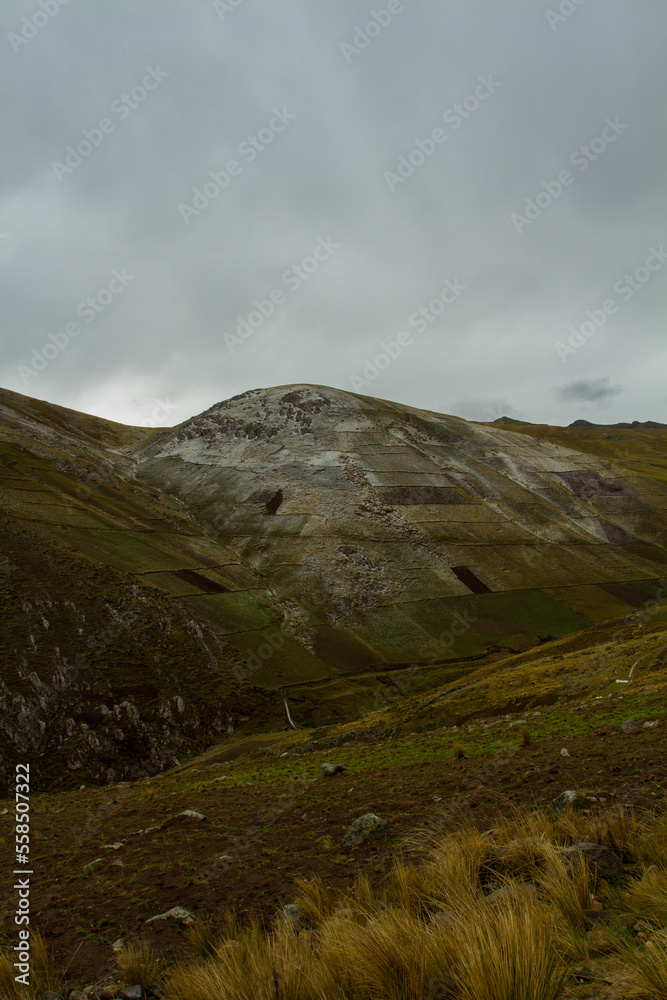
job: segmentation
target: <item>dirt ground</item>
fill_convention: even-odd
[[[546,739],[487,758],[457,759],[424,755],[423,762],[383,766],[383,743],[371,748],[378,758],[378,767],[354,770],[354,747],[290,757],[283,780],[268,785],[244,784],[262,764],[248,757],[168,774],[133,784],[35,798],[31,926],[44,936],[59,970],[66,967],[70,987],[96,983],[115,973],[113,941],[138,934],[152,942],[167,960],[191,954],[183,928],[172,919],[147,924],[145,920],[178,905],[213,923],[231,906],[243,923],[256,914],[267,928],[276,912],[296,896],[295,878],[321,877],[333,890],[346,891],[363,872],[378,887],[399,854],[417,860],[414,844],[404,839],[444,824],[471,819],[484,830],[518,805],[543,806],[566,788],[578,788],[598,798],[592,809],[622,801],[642,811],[663,804],[667,790],[667,755],[662,728],[633,734],[599,734]],[[345,849],[340,843],[349,822],[366,812],[375,812],[391,825],[393,839]],[[13,944],[15,898],[7,882],[1,943]],[[347,764],[346,772],[324,779],[319,771],[322,759]],[[4,871],[14,868],[8,827],[2,825]],[[185,809],[205,814],[205,820],[177,815]],[[560,756],[561,745],[568,748],[569,757]]]

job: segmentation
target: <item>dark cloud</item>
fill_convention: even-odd
[[[610,377],[605,377],[591,380],[580,380],[569,383],[555,390],[557,397],[564,401],[579,401],[591,403],[601,403],[621,394],[625,391],[622,385],[610,385]]]
[[[665,346],[657,316],[664,297],[663,234],[664,63],[665,5],[615,0],[577,5],[561,20],[550,15],[559,5],[526,0],[496,5],[480,0],[403,0],[400,5],[352,0],[331,4],[222,0],[116,0],[115,4],[18,0],[0,8],[0,84],[6,97],[0,200],[0,295],[3,303],[1,384],[18,391],[123,420],[142,422],[166,401],[173,423],[250,387],[297,382],[322,383],[451,413],[459,400],[481,400],[466,411],[483,414],[498,399],[507,399],[529,421],[570,423],[573,400],[548,391],[565,379],[595,383],[603,370],[628,391],[597,398],[604,421],[667,419],[662,379]],[[285,295],[241,344],[229,345],[237,327],[275,292]],[[109,299],[112,271],[125,268],[133,279]],[[312,258],[319,239],[340,244],[325,261]],[[446,294],[447,282],[466,289],[455,297]],[[92,297],[93,320],[81,317]],[[306,276],[287,284],[296,267]]]

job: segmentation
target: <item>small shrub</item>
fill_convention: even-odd
[[[530,731],[527,726],[521,727],[520,740],[520,744],[522,747],[526,747],[532,744],[533,740]]]
[[[627,907],[638,919],[646,919],[661,925],[667,924],[667,873],[654,866],[650,866],[644,873],[641,879],[632,883],[624,894],[624,900]]]
[[[138,984],[145,987],[155,980],[159,974],[161,962],[153,948],[146,941],[136,941],[127,945],[119,952],[117,960],[122,973],[124,982],[128,985],[134,985]]]
[[[187,935],[188,941],[195,951],[199,958],[206,959],[214,955],[217,947],[220,941],[220,935],[218,931],[214,929],[210,922],[197,920],[188,930]]]
[[[13,967],[12,960],[13,959],[3,952],[0,955],[0,996],[1,1000],[12,1000],[20,996],[14,976],[15,972]]]
[[[648,941],[644,950],[640,950],[627,944],[620,946],[620,956],[625,962],[629,970],[626,974],[626,981],[629,987],[645,1000],[667,1000],[667,941],[663,935],[656,935]]]
[[[452,748],[455,759],[459,760],[466,756],[464,748],[462,744],[458,741],[453,743]]]

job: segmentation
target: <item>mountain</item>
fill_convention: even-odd
[[[246,391],[171,429],[129,428],[6,391],[0,392],[2,541],[3,665],[0,683],[0,752],[6,768],[18,757],[31,760],[37,784],[107,782],[153,774],[237,731],[260,733],[286,725],[285,706],[299,727],[351,720],[405,695],[462,675],[475,666],[625,615],[656,599],[662,585],[667,544],[665,429],[643,425],[604,434],[602,428],[483,424],[321,386],[292,385]]]

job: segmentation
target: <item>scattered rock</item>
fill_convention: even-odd
[[[195,922],[195,918],[193,914],[185,908],[178,906],[176,906],[165,912],[147,919],[145,923],[150,923],[157,920],[167,919],[172,918],[187,926],[191,925]]]
[[[240,943],[235,940],[230,940],[225,942],[217,947],[217,950],[227,949],[228,950],[234,950],[240,948]]]
[[[596,735],[600,735],[608,733],[620,733],[620,727],[615,723],[612,722],[605,725],[596,731]]]
[[[635,733],[640,732],[642,727],[638,721],[634,719],[629,719],[622,722],[620,728],[621,732],[631,734]]]
[[[95,859],[84,866],[82,870],[85,871],[90,868],[100,863],[105,861],[105,859],[100,857]]]
[[[177,817],[184,817],[194,819],[201,821],[206,821],[206,816],[199,812],[193,810],[187,809],[178,814],[177,813]]]
[[[536,899],[538,895],[537,887],[533,881],[521,882],[503,886],[489,893],[485,896],[485,900],[490,903],[503,902],[522,894]]]
[[[593,928],[595,925],[600,924],[608,923],[610,918],[610,913],[602,909],[583,909],[583,915],[586,922],[587,929]]]
[[[124,987],[118,995],[119,1000],[142,1000],[143,992],[141,985],[135,983],[135,985]]]
[[[309,922],[306,913],[298,904],[292,903],[288,903],[283,906],[282,910],[282,914],[294,927],[301,927],[305,925]]]
[[[662,720],[658,719],[654,719],[656,720],[648,721],[644,722],[643,727],[645,729],[659,728],[662,727]]]
[[[571,857],[584,857],[590,862],[597,876],[612,882],[624,874],[624,865],[616,853],[601,845],[588,842],[581,842],[561,850],[563,855]]]
[[[642,941],[646,942],[651,935],[652,935],[655,928],[648,922],[644,920],[640,920],[632,927],[635,937]]]
[[[321,772],[324,777],[331,776],[335,774],[344,772],[346,769],[345,765],[341,764],[337,764],[333,765],[329,763],[321,763]]]
[[[112,948],[114,952],[118,952],[123,948],[124,944],[124,939],[120,938],[113,943]]]
[[[582,808],[586,802],[586,797],[582,792],[575,790],[565,790],[553,799],[547,808],[546,813],[551,816],[556,816],[561,814],[569,808]]]
[[[560,755],[561,757],[565,757],[570,756],[569,752],[566,748],[562,748],[560,751]]]
[[[334,916],[338,917],[345,920],[355,920],[359,922],[365,922],[365,914],[360,910],[352,908],[342,907],[335,911]]]
[[[345,833],[342,844],[351,844],[368,840],[391,836],[394,834],[386,821],[372,813],[366,813],[352,822]]]

